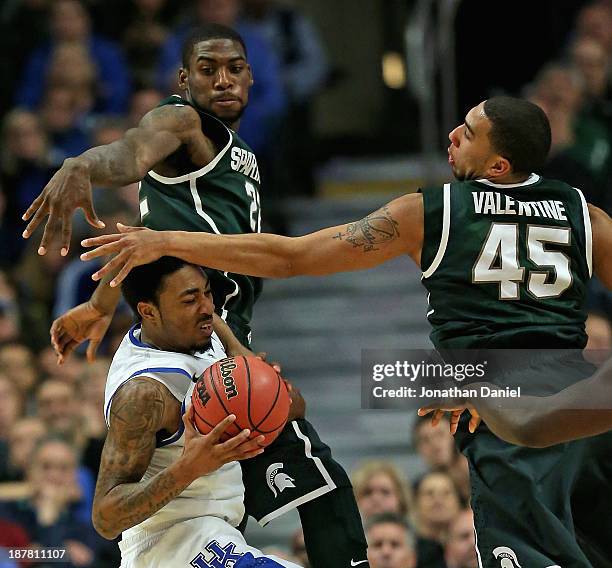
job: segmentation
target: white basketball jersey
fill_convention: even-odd
[[[193,355],[159,350],[140,341],[140,323],[127,333],[116,352],[109,370],[105,391],[105,418],[109,426],[110,410],[114,395],[123,384],[137,377],[148,377],[162,383],[182,404],[181,411],[185,412],[186,405],[191,404],[191,395],[195,385],[193,378],[201,375],[210,365],[227,356],[220,340],[213,333],[211,347],[207,351]],[[156,531],[188,519],[205,516],[216,516],[237,527],[244,515],[244,491],[241,468],[238,462],[232,462],[215,471],[194,481],[176,498],[143,522],[123,532],[123,539],[144,531]],[[179,430],[174,435],[159,442],[142,480],[147,480],[177,460],[182,454],[184,442],[184,427],[181,421]]]

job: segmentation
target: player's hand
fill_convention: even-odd
[[[298,419],[304,419],[306,410],[306,402],[300,390],[295,387],[290,381],[283,379],[287,387],[291,401],[291,405],[289,411],[288,422]]]
[[[55,238],[61,233],[61,256],[67,256],[69,249],[72,231],[72,218],[75,210],[82,208],[89,224],[96,228],[104,228],[105,224],[98,218],[93,206],[91,184],[89,174],[82,161],[74,158],[66,160],[26,211],[22,217],[24,221],[30,221],[23,233],[23,237],[27,239],[47,216],[48,216],[38,253],[44,255]]]
[[[101,311],[88,301],[73,308],[55,320],[52,325],[50,332],[52,345],[56,353],[58,364],[63,364],[77,346],[85,341],[90,340],[86,353],[88,362],[93,362],[98,348],[112,320],[113,314],[108,314]]]
[[[86,261],[103,256],[117,254],[99,270],[92,275],[92,279],[97,281],[110,271],[119,271],[110,283],[112,287],[118,286],[129,273],[131,269],[137,266],[154,262],[164,255],[166,248],[167,232],[155,231],[142,227],[132,227],[117,223],[118,234],[114,234],[85,239],[80,243],[85,247],[98,247],[81,255],[81,259]]]
[[[443,408],[432,406],[421,407],[418,411],[418,416],[425,416],[432,413],[431,423],[433,427],[437,427],[444,416],[445,416],[446,412],[450,412],[450,432],[453,436],[456,434],[460,418],[465,409],[469,411],[471,416],[468,427],[469,433],[474,433],[481,422],[481,418],[478,413],[474,408],[467,405],[450,405]]]
[[[244,430],[225,442],[221,442],[221,438],[227,429],[236,419],[235,415],[229,415],[218,424],[209,434],[203,435],[198,432],[193,423],[194,408],[190,405],[182,417],[185,428],[185,441],[182,458],[184,467],[196,478],[215,471],[225,464],[233,461],[249,459],[261,454],[264,450],[261,446],[265,439],[263,435],[249,440],[250,430]]]
[[[258,352],[256,356],[265,362],[272,366],[275,371],[280,374],[282,369],[280,363],[276,361],[270,362],[267,361],[267,355],[269,355],[265,352]]]

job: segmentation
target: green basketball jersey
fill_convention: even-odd
[[[584,304],[587,284],[592,272],[592,243],[590,221],[586,202],[581,192],[562,182],[544,179],[534,174],[521,184],[500,185],[484,180],[449,183],[443,187],[423,190],[425,234],[422,253],[423,283],[428,291],[428,318],[433,327],[431,338],[436,348],[582,348],[586,344]]]
[[[155,230],[175,230],[205,232],[220,234],[240,234],[260,231],[261,222],[259,192],[260,178],[256,157],[246,143],[234,132],[213,116],[197,110],[201,116],[203,132],[218,146],[218,154],[209,164],[195,171],[189,159],[183,152],[174,157],[180,170],[190,172],[176,177],[165,177],[150,170],[140,184],[139,195],[142,225]],[[261,279],[231,273],[208,270],[217,313],[230,323],[248,332],[248,325],[251,319],[253,306],[261,291]],[[158,105],[193,105],[175,94]]]

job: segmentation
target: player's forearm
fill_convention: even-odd
[[[532,447],[545,447],[585,437],[597,435],[612,429],[612,369],[609,363],[592,377],[579,382],[551,396],[543,397],[526,396],[519,399],[479,398],[471,402],[489,428],[499,437],[511,443]]]
[[[231,357],[239,355],[248,356],[252,356],[253,354],[250,350],[243,346],[234,334],[228,324],[222,319],[218,315],[214,314],[213,319],[213,327],[215,332],[223,344],[226,354]]]
[[[363,251],[350,242],[341,239],[340,227],[331,227],[301,237],[287,237],[270,234],[215,235],[206,233],[170,232],[168,239],[168,248],[166,254],[179,257],[189,262],[220,270],[266,278],[286,278],[303,275],[310,276],[320,276],[339,272],[366,269],[381,263],[393,256],[385,251]]]
[[[227,235],[213,235],[206,233],[196,233],[173,231],[168,234],[166,255],[179,257],[191,263],[220,270],[261,277],[274,278],[284,278],[293,276],[291,242],[292,238],[269,234]]]
[[[116,275],[117,271],[116,271],[111,271],[103,277],[89,300],[90,304],[100,312],[107,314],[114,314],[115,311],[121,296],[121,287],[112,287],[108,285],[112,278]]]
[[[96,531],[105,538],[111,540],[115,538],[122,532],[144,521],[174,499],[190,485],[194,479],[182,465],[181,461],[177,461],[145,482],[122,484],[115,487],[104,496],[94,502],[92,520]]]
[[[70,167],[81,168],[89,177],[92,184],[104,187],[119,187],[142,180],[149,170],[157,163],[175,151],[180,144],[180,140],[175,136],[162,133],[157,139],[151,134],[139,128],[134,128],[127,131],[122,138],[109,144],[92,148],[77,157],[66,160],[65,165]]]
[[[534,408],[500,409],[488,407],[489,403],[481,401],[474,406],[493,433],[509,443],[536,448],[546,447],[585,437],[597,435],[612,429],[612,410],[598,409],[563,409],[549,406],[559,404],[554,400],[558,395],[548,397],[541,397],[537,404],[531,401],[537,397],[526,397],[520,405],[529,404],[536,404]]]
[[[119,187],[140,181],[147,173],[146,165],[139,160],[134,148],[128,141],[122,139],[107,145],[94,147],[77,157],[66,160],[65,165],[70,167],[81,168],[88,176],[93,185],[104,187]]]
[[[498,399],[490,398],[479,398],[472,401],[472,405],[485,423],[495,435],[512,444],[530,446],[538,446],[537,433],[540,422],[546,422],[550,417],[545,414],[532,412],[533,405],[538,406],[538,399],[529,403],[526,399],[530,400],[536,397],[523,397],[519,404],[514,400],[504,401],[502,406]],[[528,410],[526,404],[531,404]]]

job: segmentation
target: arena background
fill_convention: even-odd
[[[116,138],[169,92],[175,67],[163,54],[174,33],[199,19],[252,28],[261,35],[263,56],[279,59],[279,73],[256,69],[253,96],[263,101],[241,133],[256,151],[263,170],[264,229],[274,232],[298,234],[359,218],[395,196],[450,177],[446,157],[447,134],[474,104],[500,93],[528,96],[546,109],[553,127],[553,152],[544,174],[561,177],[583,189],[589,200],[610,212],[612,122],[609,60],[612,55],[612,1],[546,1],[532,2],[354,0],[281,2],[249,0],[4,0],[0,6],[0,405],[0,527],[0,546],[19,546],[45,539],[46,546],[68,546],[75,566],[115,566],[116,546],[97,538],[88,519],[99,454],[105,431],[102,414],[103,389],[109,358],[131,319],[125,311],[117,318],[94,366],[84,364],[82,352],[62,368],[56,367],[47,339],[52,318],[89,297],[93,268],[78,261],[78,240],[90,231],[79,214],[70,256],[62,260],[56,250],[42,259],[35,254],[40,235],[23,242],[20,215],[65,158]],[[416,348],[429,346],[425,296],[418,271],[406,257],[369,272],[266,282],[254,319],[254,346],[282,363],[285,375],[301,388],[308,404],[308,415],[339,461],[353,473],[370,459],[382,462],[356,475],[363,516],[386,509],[408,515],[416,534],[443,544],[448,527],[459,514],[459,496],[468,493],[463,462],[451,450],[448,434],[421,426],[417,445],[413,438],[414,417],[406,413],[360,410],[360,353],[363,348]],[[39,467],[41,448],[32,453],[34,442],[49,433],[62,434],[78,452],[78,497],[56,500],[57,518],[50,525],[36,528],[11,514],[10,503],[20,499],[37,509],[32,488],[59,484]],[[115,190],[95,189],[98,214],[111,227],[117,219],[129,223],[138,209],[136,186]],[[250,521],[246,538],[255,545],[291,551],[300,520],[292,513],[262,529]],[[589,327],[592,347],[610,348],[610,298],[595,281],[591,295]],[[412,484],[431,468],[449,470],[451,478],[439,480],[431,494],[412,496]],[[283,94],[266,100],[257,82]],[[388,464],[396,467],[402,487],[396,485]],[[72,472],[70,447],[63,455]],[[408,511],[402,509],[403,495],[408,495]]]

